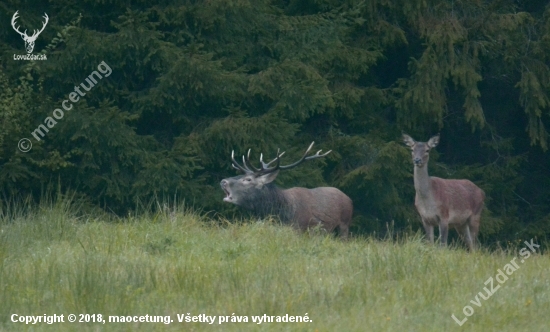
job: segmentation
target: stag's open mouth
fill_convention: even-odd
[[[222,200],[226,202],[231,202],[233,199],[230,192],[227,188],[227,183],[223,181],[222,180],[221,187],[226,195],[226,197]]]
[[[225,191],[226,197],[225,196],[224,201],[227,201],[228,202],[232,200],[232,197],[230,193],[227,189],[224,188],[224,193]]]

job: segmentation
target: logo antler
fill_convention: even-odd
[[[16,21],[19,17],[18,16],[18,11],[16,11],[13,16],[12,19],[11,23],[14,30],[21,35],[22,39],[24,40],[27,53],[32,53],[33,49],[34,49],[35,41],[39,35],[45,28],[49,20],[49,16],[45,13],[43,17],[45,20],[41,29],[37,30],[35,29],[32,36],[28,36],[26,33],[27,30],[24,32],[19,31],[19,26],[16,27]]]

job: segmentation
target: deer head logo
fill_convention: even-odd
[[[45,12],[44,17],[45,21],[43,24],[42,28],[39,30],[34,30],[32,36],[28,36],[26,33],[27,30],[24,32],[19,31],[19,26],[16,27],[16,21],[18,17],[18,11],[16,11],[12,18],[12,19],[11,23],[14,30],[21,35],[25,43],[25,47],[28,54],[32,53],[33,50],[35,45],[35,42],[40,33],[43,31],[47,24],[49,20],[49,18]]]

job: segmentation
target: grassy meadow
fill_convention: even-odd
[[[184,209],[156,214],[142,214],[120,219],[101,214],[93,215],[77,214],[73,205],[64,201],[34,208],[13,207],[4,212],[0,225],[0,330],[65,331],[87,330],[96,331],[442,331],[546,331],[549,323],[550,295],[549,256],[534,254],[522,263],[517,259],[519,267],[488,300],[479,299],[481,308],[469,302],[485,287],[484,282],[513,259],[517,252],[489,252],[482,249],[472,254],[460,248],[441,249],[424,243],[419,236],[397,241],[381,241],[357,236],[346,242],[321,233],[301,235],[290,228],[268,221],[213,222],[203,215]],[[108,316],[170,316],[171,324],[146,322],[134,323],[108,322]],[[45,323],[29,324],[11,321],[13,313],[22,316],[64,315],[64,323],[49,324]],[[307,316],[313,322],[289,323],[254,323],[251,316]],[[212,324],[178,322],[178,314],[190,315],[227,316],[229,321],[219,325],[219,318]],[[105,323],[69,323],[66,318],[71,314],[102,314]],[[464,320],[463,308],[468,304],[475,310],[461,328],[451,316]],[[247,316],[249,322],[231,323],[232,316]]]

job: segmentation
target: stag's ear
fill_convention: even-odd
[[[414,139],[410,136],[406,134],[402,134],[403,142],[408,146],[412,148],[416,143]]]
[[[275,180],[279,172],[279,170],[276,170],[276,171],[261,175],[256,178],[258,183],[258,184],[263,185],[270,183]]]
[[[439,134],[438,134],[434,136],[430,138],[430,139],[427,143],[430,148],[434,148],[438,145],[439,141]]]

